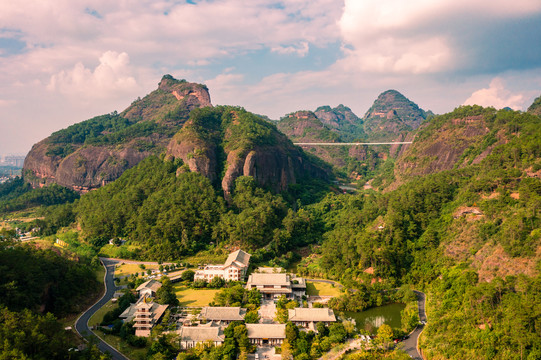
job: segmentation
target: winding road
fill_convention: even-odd
[[[129,359],[117,350],[108,344],[89,329],[88,322],[91,316],[113,297],[116,287],[114,283],[114,271],[115,265],[119,261],[115,259],[100,258],[101,261],[106,270],[106,273],[104,279],[105,293],[101,299],[92,306],[77,319],[75,324],[75,328],[78,334],[86,339],[92,337],[93,334],[98,340],[98,348],[104,353],[109,353],[112,357],[113,360],[127,360]]]
[[[419,336],[424,329],[425,325],[424,324],[427,320],[425,308],[426,302],[426,295],[419,291],[414,291],[418,298],[418,303],[419,317],[422,324],[419,324],[415,330],[409,335],[409,338],[403,341],[402,350],[403,350],[414,359],[419,360],[424,360],[417,350],[418,338]]]

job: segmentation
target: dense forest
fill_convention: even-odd
[[[94,267],[81,259],[77,262],[64,257],[51,250],[41,250],[26,246],[14,246],[5,239],[0,245],[0,288],[3,295],[0,301],[0,341],[2,358],[11,359],[54,359],[69,358],[68,349],[73,346],[74,342],[57,318],[82,311],[89,298],[98,291],[99,286],[94,273]],[[96,359],[101,357],[94,347],[72,358],[85,359]]]

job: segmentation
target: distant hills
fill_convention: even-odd
[[[300,177],[311,176],[327,178],[331,170],[321,163],[314,165],[309,153],[332,165],[339,176],[359,180],[363,183],[385,170],[389,176],[389,166],[384,170],[377,170],[390,158],[399,160],[396,166],[397,177],[422,175],[456,166],[466,149],[478,142],[492,143],[482,151],[488,151],[501,140],[480,118],[452,115],[442,123],[439,132],[426,135],[435,126],[426,120],[434,114],[421,108],[396,90],[388,90],[380,94],[362,119],[343,104],[333,108],[327,105],[318,107],[315,111],[302,110],[287,115],[278,121],[272,121],[266,116],[251,114],[239,108],[222,108],[213,112],[199,112],[197,116],[190,118],[193,109],[212,108],[208,89],[203,85],[175,79],[169,75],[164,75],[155,91],[134,101],[124,112],[102,115],[58,131],[33,146],[25,161],[23,172],[26,181],[36,187],[54,183],[82,192],[97,188],[117,179],[122,173],[150,155],[166,154],[183,160],[190,170],[200,172],[225,191],[230,192],[235,178],[241,175],[252,175],[263,185],[280,192]],[[408,145],[337,147],[304,146],[304,153],[290,142],[390,142],[411,141],[420,135],[430,140],[409,149]],[[532,114],[541,114],[541,96],[527,111]]]

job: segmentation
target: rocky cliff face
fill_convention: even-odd
[[[427,116],[427,112],[423,110],[417,105],[395,90],[389,90],[380,94],[372,106],[367,112],[364,117],[364,130],[370,140],[379,141],[390,141],[397,140],[413,130],[417,129]]]
[[[35,187],[55,183],[83,192],[99,187],[118,178],[125,170],[132,167],[151,154],[158,154],[164,150],[172,137],[182,126],[193,109],[211,105],[209,92],[204,85],[179,81],[167,75],[162,78],[157,89],[143,98],[135,101],[120,114],[114,113],[101,116],[71,126],[54,134],[34,145],[25,160],[23,171],[25,179]]]
[[[180,158],[189,166],[190,170],[200,172],[222,188],[227,198],[234,188],[235,180],[240,176],[252,176],[259,185],[277,192],[285,190],[292,184],[303,178],[314,178],[327,179],[329,175],[329,170],[315,164],[308,159],[305,154],[292,144],[290,140],[277,130],[275,126],[242,109],[230,107],[220,107],[213,110],[206,109],[194,112],[183,128],[176,134],[167,147],[167,155]]]
[[[484,115],[477,115],[454,117],[451,113],[436,119],[434,123],[428,124],[421,129],[416,136],[413,144],[403,151],[397,161],[395,169],[395,175],[399,180],[418,175],[425,175],[481,162],[497,145],[506,142],[503,133],[496,130],[491,131]]]

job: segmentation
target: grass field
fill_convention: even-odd
[[[213,301],[215,295],[220,289],[205,289],[197,290],[188,288],[180,284],[175,284],[174,289],[176,295],[179,300],[181,306],[206,306]]]
[[[338,287],[334,287],[330,284],[326,283],[313,282],[307,281],[306,283],[307,295],[314,296],[340,296],[341,292]]]
[[[136,348],[130,345],[123,341],[120,337],[112,335],[106,334],[99,330],[96,330],[96,333],[104,340],[125,355],[130,359],[135,360],[143,360],[147,359],[146,355],[149,348]]]
[[[115,268],[115,276],[119,276],[132,275],[130,274],[145,272],[150,269],[158,269],[160,265],[145,265],[145,269],[141,269],[141,267],[137,264],[122,264],[124,265],[120,265]]]
[[[117,304],[113,304],[111,300],[110,300],[93,315],[89,320],[88,324],[90,327],[93,326],[100,324],[102,321],[104,316],[107,312],[112,310],[118,306]]]

